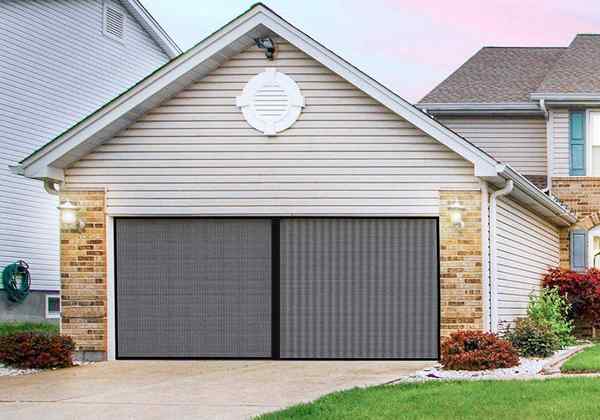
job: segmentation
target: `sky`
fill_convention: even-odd
[[[291,23],[409,101],[416,102],[443,80],[483,46],[567,46],[576,33],[600,33],[600,0],[503,0],[319,0],[265,0],[265,4]],[[142,0],[142,2],[182,49],[186,50],[249,8],[256,1],[248,0]]]

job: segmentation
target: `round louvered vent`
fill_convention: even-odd
[[[253,77],[246,85],[243,90],[242,95],[236,98],[236,104],[242,111],[247,122],[253,127],[267,135],[273,135],[290,127],[298,118],[304,105],[304,99],[295,81],[288,76],[271,67]]]

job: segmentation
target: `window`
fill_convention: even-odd
[[[46,295],[46,318],[60,318],[61,304],[60,295]]]
[[[587,176],[600,176],[600,111],[590,111],[588,114],[588,165],[589,170],[587,172]]]
[[[103,20],[102,24],[103,28],[103,34],[111,38],[121,41],[124,39],[125,31],[125,24],[126,16],[124,10],[112,2],[107,0],[103,5]]]
[[[600,226],[598,226],[588,231],[587,235],[588,245],[588,259],[587,263],[588,267],[600,268]]]

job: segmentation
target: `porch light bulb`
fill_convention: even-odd
[[[453,226],[460,228],[464,227],[463,217],[463,213],[465,209],[465,207],[461,205],[457,198],[454,203],[449,207],[449,212],[450,220]]]
[[[79,220],[79,217],[78,213],[79,207],[74,206],[70,201],[66,201],[57,207],[61,212],[61,222],[66,226],[73,227],[77,227],[80,229],[85,225],[83,221]]]
[[[75,210],[70,209],[72,210],[63,210],[62,215],[62,221],[64,224],[71,225],[76,223],[77,217],[75,211]]]

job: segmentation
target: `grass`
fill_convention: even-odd
[[[0,336],[16,333],[27,332],[43,332],[53,334],[58,334],[59,330],[58,325],[49,323],[18,322],[7,322],[3,323],[0,323]]]
[[[598,419],[598,395],[600,395],[600,379],[573,377],[548,380],[433,382],[372,387],[363,389],[359,388],[327,395],[312,403],[299,405],[280,411],[260,416],[260,420],[283,419],[411,419],[540,419],[547,420],[571,418],[578,419]]]
[[[561,372],[568,373],[600,373],[600,344],[596,344],[596,345],[589,347],[578,353],[565,362],[561,367]]]

